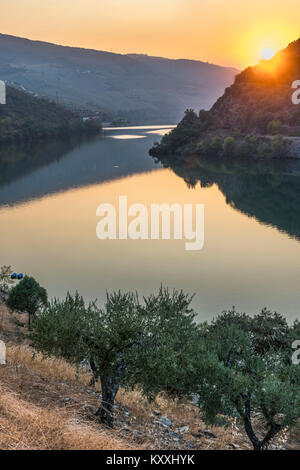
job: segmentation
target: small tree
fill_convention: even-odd
[[[218,136],[214,136],[209,142],[207,150],[208,155],[217,156],[218,156],[222,153],[223,147],[223,143],[222,139]]]
[[[179,356],[197,328],[192,321],[186,320],[194,314],[187,309],[190,301],[186,294],[175,292],[171,293],[161,288],[157,296],[149,296],[142,307],[136,294],[119,292],[107,295],[105,309],[98,309],[94,303],[86,307],[82,298],[77,293],[74,299],[69,293],[65,301],[54,301],[42,311],[35,322],[32,337],[34,347],[45,354],[63,357],[77,364],[89,363],[95,377],[100,377],[102,392],[102,402],[96,414],[100,421],[110,426],[113,426],[113,407],[120,385],[133,388],[137,385],[141,386],[147,396],[151,398],[159,392],[179,383],[180,376],[184,374],[187,352]]]
[[[264,311],[253,319],[249,317],[233,312],[226,313],[211,326],[205,338],[205,355],[203,355],[200,370],[201,379],[198,383],[199,404],[205,420],[210,423],[217,423],[220,414],[232,417],[238,416],[242,419],[245,430],[255,450],[267,449],[271,440],[284,428],[296,425],[300,415],[300,367],[291,364],[291,346],[285,342],[289,336],[286,323],[281,316]],[[253,419],[255,411],[259,413],[266,434],[261,437],[255,429]]]
[[[10,290],[8,298],[6,303],[8,308],[12,310],[16,310],[22,312],[26,312],[28,315],[28,326],[30,330],[31,328],[32,319],[36,317],[36,312],[43,306],[47,305],[47,291],[42,287],[39,284],[33,277],[25,276],[23,280],[18,284]]]
[[[236,143],[234,138],[230,136],[229,136],[227,137],[226,137],[223,143],[223,155],[226,157],[233,157],[235,153],[236,147]]]
[[[281,121],[277,119],[274,119],[268,123],[267,128],[267,132],[272,135],[275,135],[279,133],[282,127],[282,123]]]

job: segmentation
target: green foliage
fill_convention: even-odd
[[[42,309],[33,325],[32,346],[46,355],[62,357],[78,365],[89,364],[95,377],[100,377],[102,388],[102,403],[96,414],[101,421],[111,426],[113,422],[113,406],[120,385],[130,389],[138,385],[150,400],[161,391],[166,391],[175,396],[188,396],[193,393],[198,395],[200,411],[206,423],[219,424],[220,416],[240,418],[244,424],[245,430],[255,449],[267,448],[271,440],[282,430],[294,426],[300,417],[300,368],[291,364],[292,351],[291,344],[300,332],[298,321],[290,327],[283,316],[265,309],[253,317],[232,310],[224,312],[210,324],[195,324],[195,313],[190,306],[192,298],[181,291],[170,291],[162,287],[157,294],[148,296],[140,303],[136,294],[119,292],[108,294],[105,306],[102,310],[93,303],[85,305],[84,300],[77,293],[73,298],[69,293],[64,301],[55,300]],[[259,413],[265,432],[264,438],[258,437],[253,418]]]
[[[271,157],[271,150],[270,145],[266,142],[263,141],[259,143],[257,151],[257,154],[259,158],[267,158]]]
[[[274,120],[270,121],[267,127],[267,132],[272,135],[276,135],[276,134],[280,133],[282,126],[282,124],[280,120],[278,119],[272,119]]]
[[[163,137],[161,142],[158,146],[157,143],[149,152],[151,156],[156,157],[160,155],[177,153],[178,154],[191,153],[194,149],[194,145],[195,140],[201,131],[201,123],[197,115],[193,110],[189,109],[190,110],[186,110],[184,117],[177,127]]]
[[[151,399],[162,390],[169,392],[171,396],[178,396],[189,394],[191,389],[191,379],[198,367],[197,361],[200,344],[199,339],[199,328],[195,322],[195,312],[189,307],[193,297],[189,296],[182,292],[173,291],[172,293],[167,289],[161,288],[157,295],[151,295],[145,299],[144,311],[149,315],[150,319],[149,331],[143,341],[136,357],[136,373],[132,385],[142,383],[144,393]]]
[[[223,155],[226,157],[230,157],[234,156],[235,151],[236,147],[236,143],[234,138],[230,136],[226,137],[223,143]]]
[[[7,104],[4,106],[0,106],[0,143],[18,143],[26,141],[35,141],[44,140],[56,136],[66,136],[73,133],[90,134],[98,133],[102,127],[99,121],[89,121],[83,122],[79,116],[68,110],[52,102],[43,99],[37,98],[8,86],[7,87]]]
[[[99,419],[109,425],[113,424],[113,404],[120,385],[127,387],[140,386],[150,399],[162,390],[175,390],[185,391],[187,386],[186,379],[181,379],[191,359],[192,344],[196,344],[191,340],[197,329],[194,319],[194,314],[189,307],[191,298],[183,293],[175,291],[171,293],[166,289],[161,288],[158,294],[144,299],[144,305],[140,304],[137,294],[119,292],[107,295],[105,309],[99,309],[95,304],[85,305],[83,300],[77,293],[74,298],[69,293],[65,301],[54,300],[40,313],[33,325],[32,344],[38,350],[46,354],[63,357],[77,364],[89,363],[95,377],[100,377],[102,388],[102,403],[97,413]]]
[[[267,135],[276,135],[280,133],[289,136],[299,136],[300,114],[300,108],[291,103],[291,84],[300,73],[299,61],[300,49],[300,39],[282,52],[284,66],[280,67],[276,64],[277,74],[270,74],[263,63],[253,67],[249,67],[237,76],[234,82],[215,103],[209,111],[200,110],[198,118],[194,112],[192,125],[184,118],[173,132],[171,137],[163,138],[161,144],[151,151],[151,155],[158,157],[171,155],[177,158],[181,155],[191,155],[195,152],[200,155],[204,155],[203,151],[196,144],[201,140],[212,139],[212,136],[229,135],[239,136],[235,156],[283,158],[288,156],[288,146],[280,142],[274,141],[274,147],[270,142],[266,141]],[[232,156],[231,141],[229,149],[223,148],[223,156]],[[258,142],[252,143],[246,138],[250,135],[258,135]],[[186,141],[177,142],[174,137],[180,134],[186,136]],[[213,155],[208,149],[207,155]]]
[[[220,414],[232,417],[240,416],[244,424],[245,430],[255,449],[267,448],[271,439],[275,437],[283,428],[295,426],[300,416],[300,368],[291,364],[291,339],[290,330],[284,318],[276,313],[272,313],[266,310],[252,318],[244,314],[240,314],[233,310],[224,313],[214,321],[205,336],[206,348],[206,359],[202,361],[202,374],[205,378],[199,382],[198,390],[200,407],[205,420],[209,423],[217,423]],[[256,411],[261,415],[266,432],[264,438],[259,438],[254,428],[253,416]]]
[[[29,329],[31,326],[31,321],[35,316],[38,310],[47,304],[47,293],[45,289],[39,285],[39,284],[33,277],[25,276],[23,280],[21,281],[14,287],[9,291],[9,295],[6,304],[9,309],[28,313],[28,321]]]
[[[287,150],[287,144],[286,142],[281,135],[276,135],[272,141],[271,150],[272,148],[272,157],[275,158],[282,158],[283,156],[287,156],[288,151]]]
[[[218,156],[220,155],[222,150],[223,144],[222,139],[218,136],[214,136],[210,141],[207,151],[209,155]]]

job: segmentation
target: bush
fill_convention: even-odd
[[[7,305],[9,309],[28,313],[28,324],[29,330],[31,327],[32,319],[36,317],[36,312],[43,306],[47,305],[47,293],[45,289],[39,285],[39,283],[32,277],[25,276],[23,280],[18,284],[10,290],[7,302]]]
[[[281,121],[277,119],[272,119],[274,120],[270,121],[267,127],[267,133],[272,134],[270,135],[275,135],[277,134],[281,131],[282,125]]]
[[[223,154],[225,157],[229,157],[234,156],[235,151],[236,147],[235,139],[233,137],[227,136],[229,137],[226,137],[223,143]]]
[[[255,450],[267,448],[271,440],[281,431],[285,428],[295,426],[300,416],[300,367],[291,364],[291,332],[285,319],[281,316],[265,310],[253,318],[233,311],[225,313],[214,322],[205,337],[206,359],[203,355],[198,391],[201,410],[207,423],[218,423],[218,414],[234,417],[239,416],[243,421],[245,430]],[[253,417],[257,411],[261,415],[267,433],[260,439],[254,428]]]

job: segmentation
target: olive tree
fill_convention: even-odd
[[[255,450],[267,449],[271,440],[282,430],[296,425],[300,417],[300,368],[291,363],[292,350],[287,341],[289,337],[289,329],[285,320],[279,315],[263,310],[261,314],[253,318],[232,311],[225,313],[208,328],[203,345],[203,354],[199,363],[199,375],[197,392],[199,396],[199,405],[205,420],[210,423],[218,423],[218,417],[222,415],[241,418],[246,432]],[[259,432],[255,427],[254,415],[260,417]]]
[[[28,326],[30,330],[31,328],[32,319],[34,319],[38,310],[43,306],[47,305],[47,291],[42,287],[39,284],[33,277],[25,276],[24,279],[10,290],[6,304],[9,309],[28,313]]]
[[[113,426],[113,406],[120,386],[129,387],[140,386],[149,398],[169,387],[174,387],[183,375],[187,360],[186,356],[189,352],[187,347],[188,337],[192,338],[197,328],[193,320],[194,314],[188,307],[191,299],[182,292],[170,292],[166,289],[161,288],[158,294],[145,299],[142,306],[136,294],[116,292],[108,295],[104,309],[98,308],[94,302],[86,306],[82,298],[77,294],[73,298],[69,293],[64,301],[55,300],[40,313],[34,324],[34,330],[32,334],[32,344],[38,350],[46,354],[60,356],[79,365],[85,363],[89,363],[95,378],[100,377],[102,392],[102,402],[96,414],[100,421],[110,426]],[[180,356],[180,348],[182,348],[182,360]]]

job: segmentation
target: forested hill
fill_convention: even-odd
[[[249,67],[237,76],[234,82],[215,103],[209,111],[201,110],[199,114],[189,110],[179,125],[171,134],[164,137],[161,144],[152,149],[151,154],[157,157],[166,154],[182,154],[229,155],[271,157],[290,156],[292,147],[300,147],[300,105],[293,104],[292,96],[297,90],[292,88],[293,81],[300,80],[300,38],[275,55],[273,59],[266,61],[262,60],[257,66]],[[292,137],[289,139],[279,138],[279,135]]]
[[[91,122],[83,123],[81,118],[72,112],[47,100],[37,98],[9,86],[7,86],[6,93],[6,104],[0,106],[0,143],[7,142],[16,142],[28,140],[36,140],[53,136],[54,135],[62,135],[74,132],[94,132],[100,129],[100,123]]]
[[[210,126],[214,128],[237,129],[246,133],[252,131],[266,133],[276,131],[284,133],[293,133],[298,126],[297,134],[300,130],[300,105],[293,104],[291,99],[293,91],[292,84],[295,80],[300,80],[300,38],[278,53],[270,61],[261,61],[259,65],[247,69],[236,76],[234,84],[225,91],[212,108],[209,114]]]
[[[173,60],[145,55],[127,54],[127,55],[58,45],[0,34],[0,79],[8,81],[12,84],[21,86],[42,96],[54,99],[67,106],[99,112],[107,119],[125,119],[136,122],[177,123],[182,117],[185,110],[190,107],[208,109],[214,102],[233,81],[238,70],[194,60]]]

